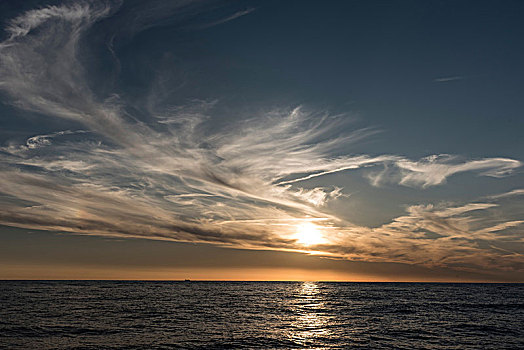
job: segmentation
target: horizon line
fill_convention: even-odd
[[[190,279],[186,280],[182,279],[0,279],[0,282],[183,282],[187,283],[196,282],[249,282],[272,283],[343,283],[413,283],[456,284],[524,284],[524,281],[520,282],[488,281],[437,281],[439,280],[431,281],[414,280],[412,281],[403,280],[399,281],[369,281],[365,280],[359,281],[323,280],[243,280],[200,279]]]

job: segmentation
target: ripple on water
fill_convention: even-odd
[[[522,349],[524,336],[524,285],[514,284],[491,285],[483,284],[314,283],[216,282],[27,282],[3,281],[0,290],[0,301],[2,313],[0,320],[0,348],[19,349],[86,349],[113,348],[117,349],[170,348],[206,349],[213,348],[273,348],[277,349],[308,348],[328,349],[353,348],[415,348],[438,349],[460,348],[477,349]]]

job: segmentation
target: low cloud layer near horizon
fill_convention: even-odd
[[[0,225],[83,234],[211,243],[228,247],[312,252],[316,254],[359,261],[406,263],[480,271],[487,268],[514,271],[523,271],[524,218],[516,217],[524,189],[516,188],[493,195],[479,191],[475,198],[461,201],[438,200],[403,206],[406,213],[374,227],[356,224],[336,213],[342,199],[350,201],[353,189],[325,180],[331,174],[356,172],[374,188],[406,187],[418,192],[445,186],[455,176],[488,177],[502,180],[522,171],[522,161],[502,156],[469,158],[463,155],[433,154],[417,159],[386,151],[382,153],[353,153],[352,148],[360,142],[381,136],[373,126],[357,128],[351,113],[335,114],[312,108],[308,104],[259,108],[228,121],[217,123],[221,100],[201,96],[176,104],[168,104],[158,95],[162,72],[156,74],[139,113],[134,100],[114,87],[93,85],[101,79],[90,79],[92,59],[100,49],[112,56],[113,73],[118,75],[119,57],[113,47],[119,38],[130,38],[150,28],[166,25],[168,19],[182,30],[206,30],[254,13],[256,9],[242,9],[211,19],[208,4],[183,1],[161,6],[160,1],[132,21],[119,2],[78,1],[28,10],[6,23],[4,40],[0,45],[0,88],[4,94],[3,102],[42,126],[42,133],[8,138],[0,149]],[[312,221],[327,239],[323,244],[304,246],[295,237],[297,225]],[[107,31],[99,42],[92,38],[103,24]],[[56,125],[63,121],[64,128],[49,131],[46,126],[50,119]],[[114,19],[131,21],[119,26],[107,25]],[[102,46],[95,50],[89,40]],[[458,80],[454,77],[435,81]]]

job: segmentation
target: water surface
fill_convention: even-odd
[[[0,281],[0,348],[17,349],[165,349],[177,348],[198,349],[270,348],[283,349],[297,348],[332,349],[354,348],[487,349],[524,349],[524,284],[357,283],[297,282],[127,282],[105,281]]]

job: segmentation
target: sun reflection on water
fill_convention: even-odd
[[[330,337],[328,328],[329,320],[325,313],[325,302],[318,284],[314,282],[305,282],[298,286],[294,303],[294,310],[295,318],[292,324],[293,333],[291,337],[294,341],[304,345],[312,345],[320,338]]]

